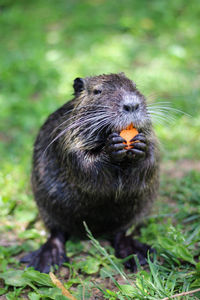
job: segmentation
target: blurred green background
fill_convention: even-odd
[[[0,230],[6,233],[15,229],[21,232],[27,222],[31,222],[36,217],[36,211],[32,197],[30,185],[30,174],[33,143],[39,128],[50,113],[72,97],[72,88],[73,78],[104,73],[123,72],[137,83],[138,87],[146,96],[149,102],[170,101],[172,107],[179,109],[191,115],[175,114],[175,122],[164,122],[154,127],[161,142],[163,161],[167,162],[183,160],[196,161],[200,158],[200,75],[199,71],[200,55],[200,0],[185,1],[139,0],[110,1],[100,0],[56,0],[28,0],[0,0],[0,6],[0,187],[0,213],[3,224]],[[168,112],[165,118],[169,120]]]

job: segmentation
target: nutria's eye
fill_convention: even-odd
[[[92,92],[96,95],[99,94],[101,94],[102,91],[98,89],[96,89]]]

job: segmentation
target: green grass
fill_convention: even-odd
[[[72,83],[74,78],[89,75],[124,71],[134,81],[150,102],[157,101],[170,101],[172,107],[183,111],[191,116],[176,114],[173,123],[169,120],[160,124],[155,124],[155,129],[161,143],[162,163],[160,195],[150,216],[144,222],[137,237],[154,246],[157,252],[147,268],[139,268],[138,274],[132,274],[123,269],[121,262],[114,257],[112,248],[104,241],[105,251],[90,234],[91,242],[69,241],[67,245],[68,254],[71,258],[71,264],[59,275],[65,285],[77,299],[94,299],[95,295],[102,299],[160,299],[200,287],[199,249],[200,245],[200,194],[199,190],[200,174],[199,160],[200,156],[200,81],[199,72],[200,56],[199,52],[200,34],[200,4],[198,0],[188,1],[132,0],[118,1],[92,0],[24,1],[0,0],[0,178],[0,295],[4,295],[8,300],[26,297],[31,300],[44,299],[63,299],[60,290],[50,282],[48,275],[42,275],[32,270],[21,272],[22,266],[17,262],[21,252],[26,252],[36,248],[45,240],[45,231],[41,222],[37,217],[37,209],[33,200],[30,183],[31,160],[33,144],[37,131],[48,115],[72,97]],[[199,299],[200,294],[196,293],[175,299]]]

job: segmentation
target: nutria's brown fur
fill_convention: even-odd
[[[38,270],[48,272],[49,265],[60,264],[66,259],[63,248],[64,242],[69,236],[84,236],[85,232],[83,225],[84,220],[95,236],[104,234],[114,236],[119,232],[124,232],[129,226],[137,221],[148,212],[157,193],[159,165],[158,144],[154,133],[144,97],[136,88],[135,84],[122,73],[89,77],[83,79],[77,78],[74,82],[75,98],[64,105],[50,116],[42,127],[36,140],[34,150],[32,181],[34,196],[45,224],[51,233],[51,237],[43,247],[26,260]],[[137,137],[139,143],[131,150],[124,150],[123,139],[119,136],[119,132],[130,124],[134,124],[139,133]],[[52,248],[56,246],[57,255],[62,256],[62,261],[55,259]],[[44,258],[46,252],[50,253],[51,259]],[[122,257],[126,256],[119,251],[117,255]],[[139,252],[139,246],[137,245],[135,253]],[[120,246],[125,238],[124,234]]]

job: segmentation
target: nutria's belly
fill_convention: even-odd
[[[58,211],[54,213],[53,219],[51,215],[51,220],[54,219],[60,228],[65,231],[74,236],[84,237],[85,233],[85,229],[82,223],[85,221],[92,233],[96,236],[110,234],[122,228],[126,228],[128,224],[135,220],[135,215],[139,213],[137,203],[139,203],[138,199],[132,197],[128,198],[124,196],[117,201],[113,198],[102,199],[89,199],[85,199],[86,203],[79,206],[74,207],[71,204],[70,210],[62,208],[63,209]]]

